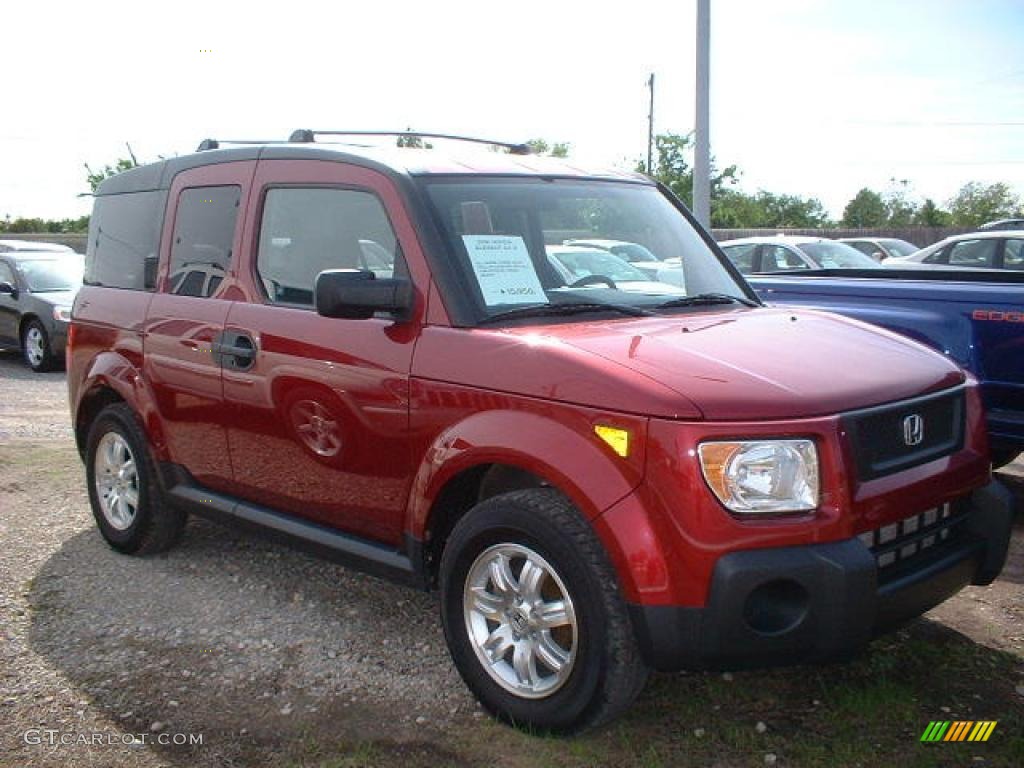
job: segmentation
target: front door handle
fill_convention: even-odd
[[[236,332],[225,332],[221,336],[219,341],[215,342],[212,346],[213,355],[222,367],[243,370],[247,369],[253,365],[257,351],[254,339],[247,334]]]

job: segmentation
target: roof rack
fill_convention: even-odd
[[[526,143],[511,143],[466,136],[438,133],[431,133],[415,131],[368,131],[364,130],[344,131],[327,131],[304,129],[299,129],[292,132],[289,138],[290,143],[314,143],[317,136],[388,136],[433,139],[451,140],[483,144],[508,149],[512,155],[527,155],[532,154],[532,148]]]
[[[221,144],[242,145],[284,144],[289,142],[279,140],[231,140],[207,138],[201,141],[196,150],[198,152],[219,149]]]

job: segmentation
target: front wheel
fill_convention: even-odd
[[[647,676],[619,588],[617,576],[592,529],[566,498],[553,489],[541,488],[506,493],[476,505],[455,527],[444,550],[441,565],[442,620],[448,644],[460,674],[488,711],[510,724],[559,733],[573,732],[608,721],[624,710],[641,690]]]
[[[39,320],[34,319],[25,325],[22,335],[22,350],[25,361],[34,372],[44,372],[52,370],[57,367],[58,361],[52,352],[48,333],[43,325]]]

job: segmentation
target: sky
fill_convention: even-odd
[[[695,0],[601,4],[590,0],[502,3],[456,1],[245,3],[181,0],[175,3],[8,1],[4,4],[0,88],[0,216],[76,217],[90,212],[83,163],[99,168],[127,154],[126,142],[141,161],[191,152],[202,138],[283,139],[294,129],[419,129],[517,141],[536,137],[571,143],[571,157],[588,163],[633,165],[646,154],[649,74],[656,74],[655,131],[689,133],[694,125]],[[891,179],[908,180],[915,197],[946,201],[965,181],[1005,182],[1024,195],[1024,0],[711,0],[711,149],[718,165],[738,165],[742,188],[817,197],[835,218],[860,187],[886,190]]]

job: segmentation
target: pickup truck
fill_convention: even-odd
[[[1024,273],[965,272],[890,270],[804,270],[783,275],[768,274],[746,278],[763,300],[773,304],[822,309],[878,325],[934,347],[971,372],[981,383],[994,466],[998,467],[1009,463],[1024,450]]]

